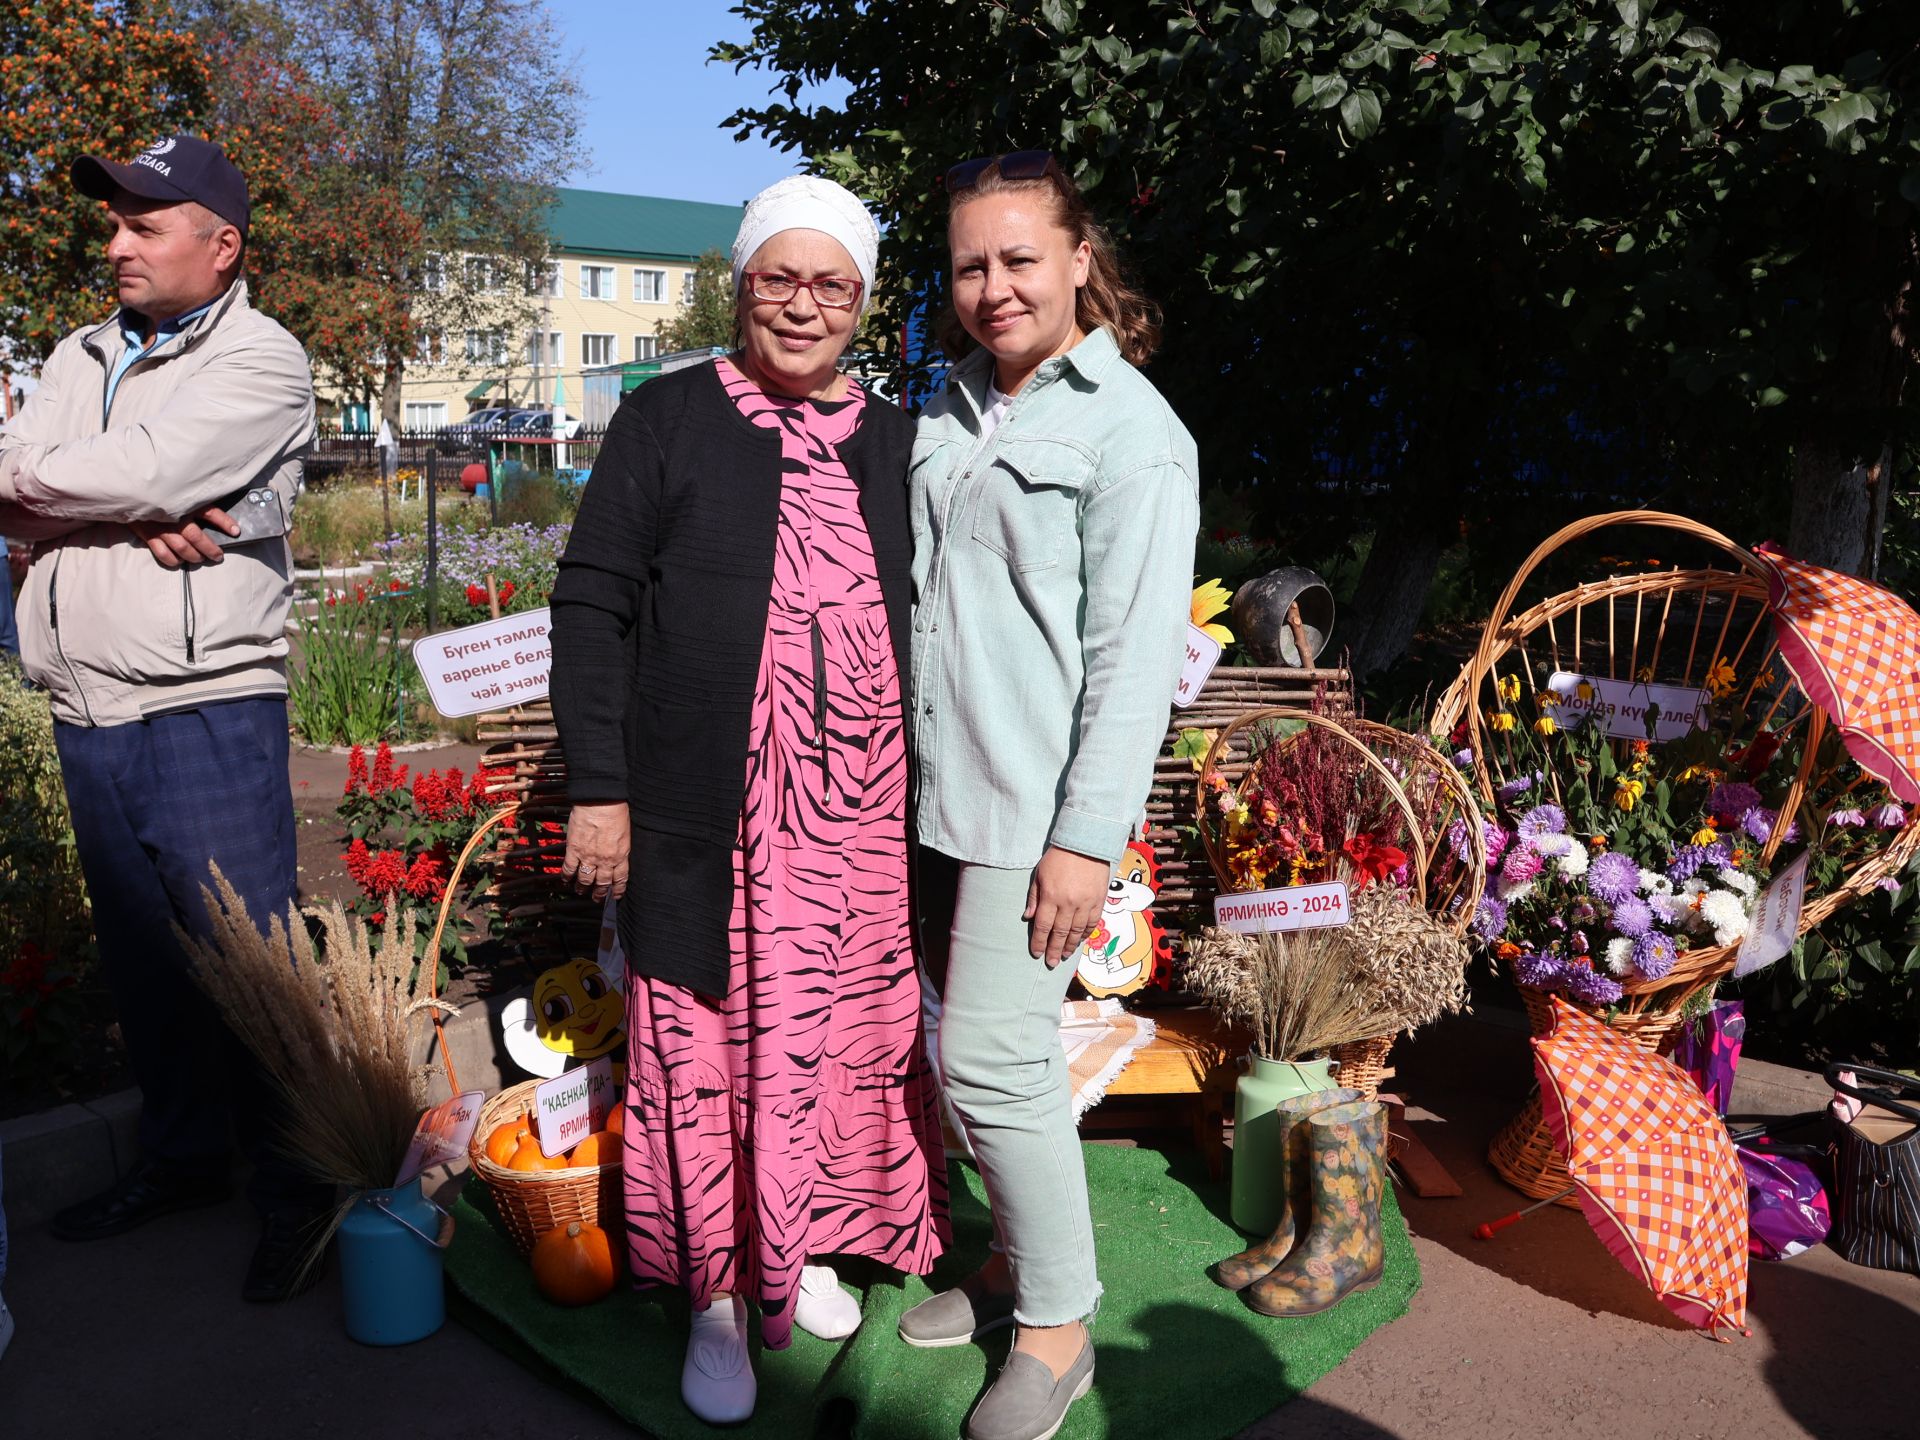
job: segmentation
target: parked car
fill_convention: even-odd
[[[520,436],[545,437],[551,434],[552,414],[550,409],[515,409],[508,416],[504,427],[509,434]]]
[[[451,453],[471,446],[488,436],[506,428],[508,417],[514,413],[509,407],[491,407],[471,413],[461,421],[443,427],[437,434],[437,443],[442,453]]]

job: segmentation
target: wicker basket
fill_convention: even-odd
[[[537,1078],[503,1089],[484,1103],[468,1152],[472,1169],[487,1186],[496,1207],[520,1253],[528,1254],[539,1235],[574,1222],[598,1224],[601,1214],[618,1215],[621,1211],[619,1160],[596,1166],[532,1172],[508,1169],[492,1161],[485,1152],[486,1138],[496,1127],[530,1110],[534,1092],[543,1081]]]
[[[1733,740],[1749,740],[1765,728],[1809,727],[1804,759],[1780,811],[1790,816],[1806,791],[1827,718],[1799,689],[1773,642],[1765,564],[1722,534],[1686,518],[1647,510],[1592,516],[1561,529],[1536,548],[1501,594],[1473,655],[1436,706],[1429,732],[1442,745],[1464,730],[1475,756],[1475,784],[1488,805],[1502,780],[1498,748],[1488,743],[1485,716],[1503,678],[1516,679],[1531,698],[1540,667],[1625,680],[1648,673],[1659,683],[1698,687],[1715,661],[1725,657],[1735,672],[1741,714]],[[1577,585],[1515,612],[1523,590],[1556,554],[1603,529],[1617,525],[1658,529],[1709,551],[1709,565],[1628,574]],[[1665,1052],[1676,1040],[1684,1006],[1696,993],[1732,972],[1738,945],[1688,949],[1665,978],[1623,982],[1627,995],[1607,1015],[1582,1006],[1644,1048]],[[1543,1199],[1569,1184],[1536,1095],[1490,1146],[1489,1158],[1501,1175],[1525,1193]],[[1799,919],[1802,934],[1904,867],[1920,847],[1920,806],[1905,826],[1826,894],[1809,898]],[[1551,1027],[1551,1008],[1544,997],[1521,988],[1535,1035]],[[1763,848],[1763,859],[1771,864],[1787,828],[1781,824]]]
[[[1304,710],[1277,707],[1244,712],[1233,719],[1215,739],[1201,767],[1195,789],[1197,830],[1222,894],[1235,889],[1209,797],[1214,774],[1238,783],[1266,746],[1261,727],[1282,720],[1326,730],[1351,745],[1376,774],[1406,823],[1414,892],[1423,907],[1457,936],[1464,935],[1480,898],[1485,878],[1484,842],[1478,826],[1468,826],[1469,853],[1463,857],[1448,851],[1436,855],[1435,838],[1443,835],[1455,818],[1477,812],[1473,796],[1456,767],[1421,737],[1351,715],[1336,718]],[[1369,1100],[1375,1098],[1380,1082],[1392,1074],[1386,1063],[1395,1035],[1387,1034],[1334,1047],[1331,1057],[1340,1062],[1340,1085],[1363,1090]],[[1289,745],[1299,737],[1294,736],[1273,743]]]
[[[1386,1062],[1395,1039],[1395,1035],[1384,1035],[1332,1047],[1331,1058],[1337,1062],[1336,1084],[1340,1087],[1359,1090],[1364,1100],[1371,1101],[1377,1099],[1381,1083],[1395,1074]]]

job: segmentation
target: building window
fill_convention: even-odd
[[[530,332],[527,340],[525,362],[529,367],[558,369],[562,364],[562,332]]]
[[[444,346],[442,334],[438,330],[420,329],[414,335],[413,363],[425,366],[438,366],[444,362]]]
[[[438,293],[444,290],[446,278],[444,260],[439,254],[429,254],[422,258],[419,274],[419,287],[423,292]]]
[[[532,263],[528,264],[526,288],[529,296],[559,298],[563,296],[562,263],[557,260]]]
[[[508,363],[508,344],[505,332],[498,329],[471,329],[466,332],[465,358],[470,363],[497,366],[503,366]]]
[[[667,299],[667,271],[657,269],[635,268],[633,272],[633,300],[638,303],[665,304]]]
[[[470,293],[491,294],[503,293],[505,289],[503,264],[495,256],[468,256],[465,261],[466,286]]]
[[[634,337],[634,360],[639,361],[646,361],[656,358],[657,352],[657,335],[640,335]]]
[[[447,424],[447,406],[445,401],[430,402],[408,402],[404,405],[403,428],[408,431],[436,429]]]
[[[590,367],[603,366],[613,363],[615,359],[614,345],[616,336],[609,334],[586,334],[582,336],[583,342],[583,365]]]
[[[693,270],[683,271],[680,304],[685,305],[692,305],[695,297],[697,272]]]
[[[583,264],[580,268],[580,291],[582,299],[615,300],[615,267]]]

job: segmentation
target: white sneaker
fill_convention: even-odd
[[[862,1314],[858,1301],[839,1284],[836,1273],[828,1266],[804,1265],[794,1311],[795,1325],[818,1338],[831,1341],[843,1339],[853,1333],[861,1323]]]
[[[740,1297],[734,1295],[693,1312],[688,1348],[683,1367],[681,1387],[684,1404],[699,1418],[710,1424],[738,1424],[752,1417],[758,1387],[750,1364],[746,1330],[747,1320],[746,1306]]]

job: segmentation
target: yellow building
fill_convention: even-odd
[[[569,411],[579,416],[584,370],[651,357],[660,349],[657,332],[690,298],[696,259],[706,251],[728,252],[742,217],[740,207],[560,187],[552,213],[553,259],[536,297],[534,322],[511,333],[498,327],[424,337],[406,371],[402,399],[403,426],[410,431],[433,429],[486,406],[510,405],[545,408],[553,403],[557,380],[563,387]]]

